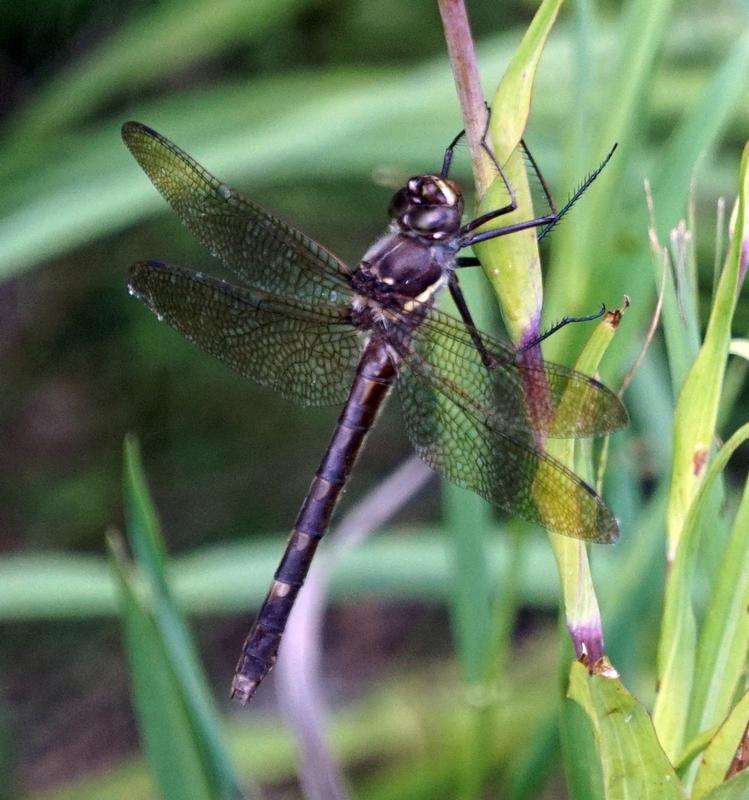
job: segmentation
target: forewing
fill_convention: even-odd
[[[283,298],[262,291],[235,287],[223,281],[162,262],[150,261],[135,264],[130,270],[128,283],[130,291],[147,305],[157,316],[206,352],[225,362],[238,372],[278,391],[285,397],[305,405],[325,405],[342,403],[347,397],[362,348],[356,329],[350,324],[348,307]]]
[[[534,363],[520,358],[509,345],[482,332],[480,336],[495,364],[488,370],[463,321],[430,309],[411,337],[409,348],[431,364],[445,382],[458,387],[484,407],[491,408],[498,425],[508,432],[526,434],[535,431],[547,437],[569,438],[594,436],[620,429],[628,423],[627,411],[616,395],[594,378],[558,364],[542,361]]]
[[[491,408],[479,404],[461,388],[445,380],[421,357],[413,354],[404,356],[397,379],[405,424],[414,448],[424,461],[454,483],[474,491],[496,506],[555,532],[594,542],[606,543],[616,540],[619,526],[610,511],[592,488],[560,463],[537,448],[528,430],[511,433]]]
[[[289,295],[302,299],[327,301],[335,304],[350,295],[347,266],[315,241],[275,217],[258,205],[227,185],[219,181],[176,145],[150,128],[137,122],[126,122],[121,132],[125,143],[154,185],[174,209],[191,232],[215,255],[252,287],[280,295]]]

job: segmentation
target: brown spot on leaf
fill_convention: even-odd
[[[708,457],[708,451],[705,447],[700,447],[693,453],[693,472],[695,476],[699,476],[703,471],[707,463]]]
[[[749,765],[749,722],[744,729],[741,739],[738,744],[731,764],[726,772],[724,780],[728,780],[739,773],[745,770]]]

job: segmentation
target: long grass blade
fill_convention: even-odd
[[[166,574],[166,553],[153,505],[149,497],[136,442],[130,438],[126,441],[124,491],[130,543],[136,558],[136,567],[128,566],[121,543],[114,537],[110,542],[110,551],[122,601],[126,648],[130,661],[135,701],[140,717],[142,735],[166,799],[186,796],[182,780],[195,781],[196,797],[216,797],[234,800],[242,796],[219,732],[217,717],[187,627],[172,598]]]

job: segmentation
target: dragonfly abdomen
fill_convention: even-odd
[[[296,597],[305,579],[319,541],[328,529],[332,515],[358,455],[395,378],[395,369],[383,340],[372,338],[364,350],[349,397],[340,415],[330,442],[298,515],[286,549],[268,593],[242,649],[232,685],[232,697],[244,704],[250,700],[259,684],[275,663],[281,638]]]

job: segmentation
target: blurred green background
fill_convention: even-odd
[[[200,652],[221,704],[248,618],[248,596],[258,601],[339,410],[300,409],[237,377],[160,325],[125,289],[126,269],[136,259],[159,258],[220,274],[210,256],[187,234],[131,158],[118,137],[122,122],[133,117],[163,132],[214,172],[353,262],[382,230],[393,185],[410,174],[439,168],[445,144],[462,128],[434,0],[316,0],[234,0],[106,3],[89,0],[48,0],[35,4],[5,0],[0,18],[0,387],[0,631],[0,746],[5,796],[73,796],[86,779],[133,763],[138,744],[104,554],[104,530],[122,526],[121,469],[123,435],[136,431],[170,551],[211,555],[216,544],[239,540],[254,568],[240,594],[199,585],[191,605]],[[561,230],[574,239],[577,221],[596,210],[591,250],[600,256],[591,281],[577,287],[573,264],[554,267],[548,320],[620,303],[623,290],[633,296],[632,319],[605,377],[621,377],[643,337],[656,285],[649,267],[642,178],[667,174],[674,133],[725,69],[731,95],[696,167],[698,259],[704,299],[712,286],[716,200],[733,197],[739,153],[749,128],[746,58],[747,3],[697,0],[670,8],[653,43],[637,117],[629,120],[613,205],[600,209],[593,188]],[[405,789],[388,794],[380,770],[393,754],[354,735],[368,718],[348,705],[383,683],[418,699],[425,687],[457,685],[445,601],[450,587],[439,585],[440,495],[436,479],[397,516],[396,528],[428,537],[439,566],[388,584],[376,570],[331,613],[326,636],[326,681],[351,740],[360,741],[354,771],[378,798],[414,796]],[[563,11],[541,63],[527,140],[560,202],[608,150],[609,140],[578,154],[569,149],[575,127],[602,129],[630,99],[618,95],[617,59],[634,4],[581,2]],[[631,475],[625,487],[614,481],[607,495],[626,524],[638,509],[631,487],[649,497],[668,467],[671,395],[658,339],[632,391],[633,428],[613,447],[612,466]],[[529,649],[540,688],[554,689],[554,572],[540,536],[522,586],[517,634]],[[535,10],[535,2],[469,2],[487,98]],[[342,508],[350,506],[410,452],[393,400],[370,439]],[[277,797],[297,797],[291,756],[281,748],[256,772]],[[269,726],[266,738],[281,737],[269,688],[252,711]],[[554,350],[555,359],[573,364],[580,333],[569,333]],[[647,656],[632,675],[648,691],[652,659]],[[742,299],[736,317],[739,334],[749,328],[749,308]],[[466,149],[458,155],[457,176],[471,184]],[[747,401],[739,396],[730,418],[746,419]],[[591,74],[575,73],[585,43]],[[542,720],[547,708],[541,694],[532,718]],[[552,778],[547,797],[565,796]],[[580,31],[584,19],[596,20],[593,30]],[[554,235],[544,257],[554,259]]]

